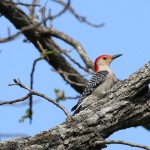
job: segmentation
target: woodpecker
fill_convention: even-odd
[[[102,55],[96,58],[94,65],[95,74],[93,75],[85,87],[85,88],[83,92],[79,98],[78,102],[71,110],[71,111],[75,111],[74,114],[79,112],[81,107],[82,107],[82,103],[83,103],[85,98],[90,95],[101,96],[105,94],[106,94],[107,91],[111,89],[113,85],[117,82],[117,79],[114,73],[111,71],[110,66],[111,62],[115,59],[121,56],[122,56],[122,54],[118,54],[116,55],[112,55],[114,56],[108,55]]]

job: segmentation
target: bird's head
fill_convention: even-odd
[[[122,54],[118,54],[116,55],[112,55],[114,56],[108,55],[102,55],[96,58],[94,65],[95,72],[98,72],[102,70],[109,70],[109,66],[112,61],[117,58],[121,56],[122,56]]]

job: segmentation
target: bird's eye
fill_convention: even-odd
[[[103,60],[106,60],[108,58],[104,57]]]

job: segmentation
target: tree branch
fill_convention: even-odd
[[[29,96],[32,96],[32,92],[29,92],[27,95],[21,98],[15,100],[7,101],[0,102],[0,105],[13,104],[14,103],[21,102],[31,97]]]
[[[33,63],[31,72],[30,77],[30,89],[33,90],[33,82],[34,76],[33,76],[35,71],[35,67],[38,61],[39,63],[39,61],[43,59],[40,57],[36,59],[35,59]],[[33,100],[33,96],[31,95],[29,99],[29,108],[30,112],[32,112]],[[32,114],[34,113],[30,113],[30,117],[29,115],[30,119],[30,124],[32,121]]]
[[[36,95],[45,99],[59,108],[64,112],[67,117],[71,116],[70,115],[68,111],[67,111],[65,107],[62,106],[47,96],[38,92],[35,91],[29,88],[24,85],[18,80],[18,82],[15,78],[14,80],[15,84],[9,84],[9,86],[12,86],[17,85],[21,87],[22,88],[26,89],[26,90],[30,92],[25,96],[22,98],[16,100],[8,101],[0,102],[0,105],[9,104],[13,104],[14,103],[23,101],[27,99],[31,96],[34,95]]]
[[[43,54],[39,46],[39,44],[37,44],[37,40],[39,42],[42,47],[45,51],[50,51],[51,53],[52,54],[48,54],[48,58],[50,59],[44,58],[49,64],[53,66],[55,70],[61,69],[61,70],[66,72],[75,74],[79,74],[76,70],[76,69],[72,67],[70,63],[62,56],[60,52],[61,50],[59,46],[49,37],[44,37],[39,34],[39,32],[38,27],[36,30],[36,28],[33,29],[35,26],[35,22],[31,19],[21,10],[13,4],[11,3],[6,3],[6,0],[2,0],[4,1],[0,1],[0,13],[10,20],[14,25],[17,29],[22,30],[19,32],[23,32],[23,33],[27,38],[28,40],[32,42],[35,47],[39,50],[39,52]],[[83,86],[79,86],[78,84],[71,84],[74,82],[82,84],[85,84],[87,80],[80,76],[69,76],[68,79],[73,82],[68,82],[63,74],[60,74],[77,92],[82,93],[82,92],[84,88]],[[31,27],[30,30],[22,31],[23,28]],[[39,25],[38,23],[36,26]]]

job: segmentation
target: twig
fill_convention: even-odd
[[[40,58],[35,59],[33,63],[31,72],[30,77],[31,78],[30,83],[30,89],[33,90],[33,77],[35,69],[35,67],[38,61],[39,61],[43,58],[40,57]],[[30,112],[32,112],[33,96],[31,95],[29,99],[29,108]],[[30,119],[30,125],[32,121],[32,115],[33,113],[29,113],[31,114]]]
[[[63,100],[67,100],[65,99],[69,100],[67,99],[74,100],[72,99],[77,99],[81,96],[72,97],[70,96],[66,96],[60,99]]]
[[[42,54],[44,54],[44,56],[49,62],[49,57],[48,57],[46,52],[39,41],[37,41],[37,46],[38,44],[40,51],[41,49]]]
[[[80,86],[85,86],[85,84],[83,84],[71,81],[68,77],[68,75],[64,74],[64,77],[66,81],[72,84]]]
[[[82,74],[78,75],[80,74],[66,72],[59,69],[60,70],[51,69],[52,71],[57,72],[63,74],[65,74],[69,76],[87,76],[93,74],[94,74],[94,72],[90,72],[86,74]]]
[[[46,21],[51,18],[49,17],[51,16],[49,16],[44,19],[46,20],[43,20],[40,22],[36,24],[32,24],[28,26],[23,27],[22,30],[21,28],[19,32],[18,30],[18,32],[14,34],[9,36],[9,37],[4,38],[0,38],[0,43],[8,42],[15,39],[16,38],[21,34],[23,33],[21,32],[23,32],[34,29],[35,30],[42,24],[44,24],[42,23]]]
[[[35,8],[34,4],[36,4],[36,0],[32,0],[32,6],[29,8],[30,12],[29,10],[30,16],[33,20],[35,13]]]
[[[39,61],[43,59],[40,57],[36,59],[35,59],[32,66],[31,74],[30,75],[31,79],[30,84],[30,88],[33,89],[33,77],[35,69],[35,67],[38,61],[39,63]]]
[[[18,108],[22,107],[26,107],[30,104],[29,103],[28,101],[24,101],[21,103],[14,103],[10,105],[2,105],[7,107],[9,107],[7,106]],[[40,101],[39,99],[38,99],[34,99],[33,104],[35,105],[41,102]],[[30,98],[30,97],[29,96],[29,98]]]
[[[45,20],[46,16],[45,14],[46,12],[46,7],[44,7],[41,9],[42,19],[43,20]],[[47,21],[43,22],[44,26],[48,26],[46,24],[46,22]],[[38,18],[38,13],[37,16]]]
[[[37,92],[33,90],[32,90],[24,85],[18,80],[14,79],[14,83],[16,84],[9,84],[9,86],[13,86],[16,85],[20,86],[20,87],[25,89],[29,91],[29,93],[24,97],[23,98],[11,101],[9,101],[1,102],[0,105],[9,104],[15,103],[18,102],[25,100],[25,97],[26,99],[30,97],[28,96],[35,95],[36,95],[45,99],[61,109],[66,115],[68,117],[71,115],[69,113],[64,106],[62,106],[47,96],[41,93]]]
[[[120,144],[127,145],[132,147],[136,147],[145,149],[146,150],[150,150],[150,147],[142,145],[132,143],[119,140],[109,140],[105,141],[96,141],[95,144],[97,145],[110,144]]]
[[[69,44],[73,46],[77,51],[80,56],[86,65],[88,69],[89,68],[93,69],[93,64],[89,57],[87,55],[83,47],[80,42],[79,42],[75,40],[69,36],[61,32],[60,32],[57,30],[44,27],[40,30],[39,34],[40,33],[42,35],[49,36],[53,36],[60,39]]]
[[[36,59],[35,59],[32,66],[31,74],[30,75],[31,79],[30,84],[30,88],[33,89],[33,77],[35,69],[35,67],[38,61],[39,63],[39,61],[43,59],[40,57]]]
[[[29,92],[27,95],[19,99],[8,101],[6,101],[0,102],[0,105],[11,104],[23,101],[27,99],[31,96],[32,96],[32,92]]]
[[[60,16],[64,13],[65,13],[65,12],[70,6],[71,0],[67,0],[69,1],[67,3],[64,7],[58,14],[51,16],[51,20],[56,18]]]
[[[99,24],[95,24],[87,20],[85,17],[81,16],[75,12],[75,10],[70,6],[69,5],[68,9],[71,13],[74,17],[75,15],[75,18],[79,21],[83,23],[85,23],[93,27],[99,28],[104,26],[106,24],[103,23]],[[57,0],[53,1],[56,2],[64,6],[66,6],[66,3],[62,0]]]
[[[66,51],[62,50],[59,51],[61,52],[66,56],[75,64],[80,68],[87,72],[87,69],[80,65],[80,63],[79,63],[69,55]]]
[[[0,38],[0,43],[8,42],[9,41],[13,40],[19,36],[22,32],[18,31],[20,32],[18,32],[15,34],[9,36],[5,38]]]

